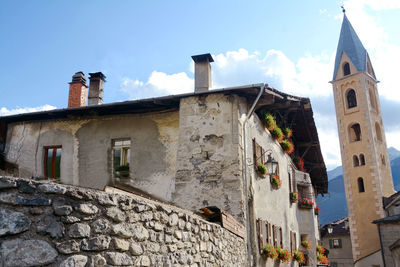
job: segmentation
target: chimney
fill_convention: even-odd
[[[192,58],[195,63],[195,92],[204,92],[209,90],[212,86],[211,68],[211,64],[209,63],[214,62],[214,61],[211,55],[212,54],[205,54],[192,56]]]
[[[70,82],[68,103],[68,107],[75,107],[86,106],[86,101],[87,91],[86,80],[85,75],[81,72],[76,72],[72,77],[72,81]]]
[[[88,105],[97,105],[102,104],[103,100],[104,88],[104,84],[106,76],[101,72],[98,72],[94,73],[89,73],[90,77],[89,78],[90,82],[89,86]]]

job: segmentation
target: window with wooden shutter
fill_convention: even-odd
[[[277,228],[274,224],[272,227],[273,239],[273,243],[274,247],[277,247],[278,245],[277,230]]]
[[[267,242],[268,244],[272,244],[272,239],[271,228],[271,224],[267,222],[266,226],[267,232]]]
[[[293,234],[294,234],[291,230],[290,233],[290,249],[293,253],[294,249],[293,236]]]
[[[267,221],[264,221],[263,219],[262,224],[262,234],[263,240],[262,238],[263,244],[263,248],[264,246],[264,245],[268,243],[267,225]]]
[[[263,247],[263,243],[262,226],[262,221],[261,219],[257,219],[256,223],[257,225],[258,238],[260,253],[262,253]]]
[[[280,247],[284,248],[283,247],[283,236],[282,229],[283,228],[279,227],[279,243]]]
[[[294,241],[294,250],[298,249],[297,248],[297,236],[295,232],[293,234],[294,239],[293,237]]]

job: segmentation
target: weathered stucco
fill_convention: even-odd
[[[299,209],[297,203],[290,204],[289,192],[290,193],[288,172],[290,172],[292,177],[293,191],[297,192],[296,184],[302,184],[308,187],[310,191],[310,199],[315,202],[314,193],[309,175],[301,172],[297,171],[290,157],[284,153],[278,142],[274,140],[257,115],[253,115],[248,122],[247,131],[247,152],[246,161],[249,167],[250,193],[250,202],[252,229],[252,241],[251,241],[253,253],[257,266],[276,266],[276,262],[273,261],[260,254],[260,249],[258,245],[258,234],[256,226],[257,219],[265,220],[271,224],[282,228],[283,248],[290,249],[290,231],[296,232],[296,241],[298,249],[301,250],[300,243],[300,239],[301,235],[307,235],[313,249],[309,256],[312,267],[317,265],[315,252],[316,243],[319,241],[318,218],[314,213],[314,209]],[[269,177],[262,178],[256,173],[253,154],[253,138],[266,151],[266,155],[271,154],[274,159],[279,163],[278,171],[282,186],[278,189],[274,189],[271,184]],[[294,263],[286,264],[281,262],[279,266],[298,266],[298,263]],[[241,113],[243,118],[246,112],[244,107]],[[245,101],[242,106],[246,106]]]
[[[177,161],[176,186],[173,198],[174,203],[189,209],[195,210],[205,206],[215,206],[227,211],[243,223],[244,213],[243,207],[241,170],[239,166],[238,127],[238,97],[219,94],[212,95],[191,97],[182,99],[180,103],[180,119]]]
[[[6,160],[19,165],[19,174],[23,177],[44,177],[43,169],[44,146],[62,145],[61,166],[61,183],[80,185],[93,188],[102,189],[107,185],[111,184],[111,160],[112,140],[120,138],[131,138],[131,184],[138,188],[164,200],[171,200],[171,194],[174,185],[175,167],[178,136],[179,119],[177,111],[168,113],[99,117],[83,120],[53,121],[12,124],[9,126],[6,149]]]

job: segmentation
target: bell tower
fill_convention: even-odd
[[[377,265],[383,266],[380,251],[380,242],[376,225],[372,221],[385,216],[381,197],[388,197],[394,193],[392,176],[386,143],[377,87],[377,80],[368,54],[357,35],[347,17],[344,13],[335,61],[333,80],[332,82],[340,144],[344,180],[347,202],[354,262],[356,266],[368,266]]]

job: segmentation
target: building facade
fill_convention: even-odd
[[[290,200],[290,192],[299,192],[300,197],[315,202],[316,195],[327,193],[327,176],[309,99],[284,94],[264,84],[258,84],[211,90],[211,54],[193,56],[195,63],[195,93],[107,104],[101,104],[105,76],[99,73],[91,73],[89,89],[89,106],[83,105],[86,87],[84,73],[76,73],[70,85],[69,108],[65,109],[10,116],[0,118],[0,165],[3,172],[29,178],[54,180],[64,183],[99,189],[111,186],[137,193],[196,212],[203,207],[215,207],[230,214],[245,227],[248,253],[248,266],[274,266],[277,262],[263,256],[263,247],[268,243],[290,250],[302,250],[300,244],[303,239],[309,241],[314,249],[304,250],[310,266],[316,266],[315,246],[319,241],[318,218],[314,211],[315,205],[302,206]],[[265,116],[268,112],[273,114],[280,128],[291,127],[294,136],[288,138],[295,148],[291,155],[284,152],[282,144],[265,128]],[[266,164],[272,157],[277,167],[273,174],[279,175],[281,185],[277,188],[272,185],[272,176],[260,176],[257,167],[258,163]],[[301,156],[304,161],[304,169],[294,163],[295,156]]]
[[[350,235],[349,223],[348,218],[342,218],[342,219],[329,223],[322,227],[321,232],[321,240],[322,244],[328,251],[328,255],[329,263],[331,267],[354,267],[353,262],[352,247]]]
[[[377,80],[368,54],[349,21],[346,15],[344,15],[336,56],[333,80],[332,82],[336,111],[347,203],[354,262],[356,266],[383,266],[382,262],[378,231],[372,221],[385,216],[381,198],[391,196],[394,192],[390,166],[377,88]]]

